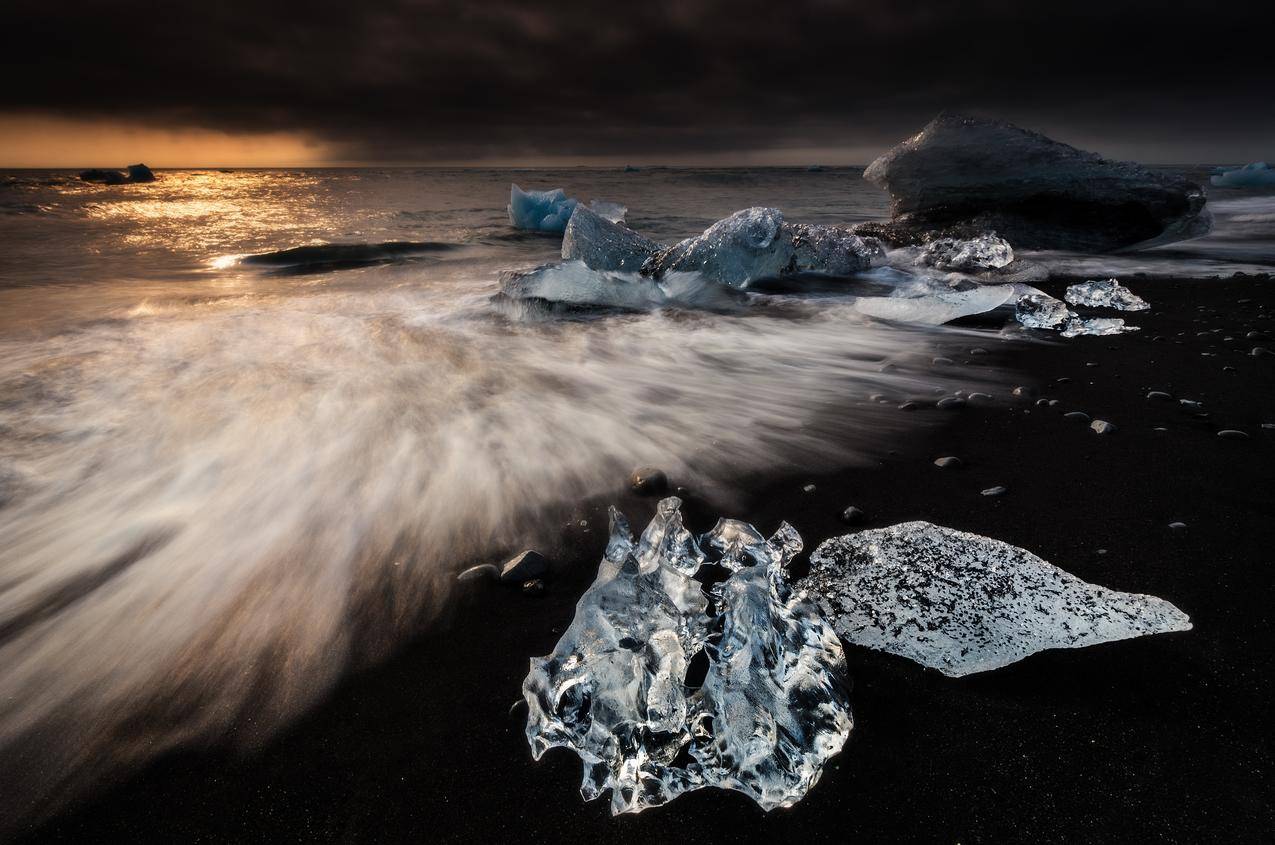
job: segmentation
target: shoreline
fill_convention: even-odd
[[[773,472],[747,480],[730,512],[692,495],[684,508],[691,530],[705,532],[719,515],[745,519],[767,534],[787,519],[806,541],[794,575],[821,540],[852,530],[838,516],[850,504],[866,510],[869,528],[918,518],[1014,543],[1089,582],[1164,597],[1193,617],[1194,631],[1040,654],[992,673],[953,680],[892,655],[847,648],[856,726],[845,748],[798,806],[765,815],[743,796],[706,789],[635,816],[612,819],[603,800],[586,804],[579,798],[579,760],[560,749],[534,764],[522,734],[524,711],[510,713],[531,655],[549,653],[594,574],[605,540],[605,502],[588,506],[589,530],[568,532],[548,592],[540,598],[480,583],[458,591],[447,617],[384,663],[346,678],[325,700],[254,755],[238,759],[215,750],[168,755],[83,804],[28,831],[24,842],[145,840],[439,840],[660,841],[671,838],[852,840],[1253,840],[1270,832],[1275,817],[1268,781],[1275,753],[1264,735],[1275,693],[1269,645],[1274,449],[1275,385],[1275,356],[1252,357],[1250,330],[1275,336],[1275,288],[1267,277],[1128,282],[1153,310],[1122,315],[1139,333],[990,345],[988,359],[1037,394],[919,412],[943,422],[883,448],[877,463],[823,474]],[[657,501],[626,495],[615,501],[636,528],[646,523]],[[1116,423],[1118,432],[1103,436],[1061,414],[1076,410]],[[965,466],[945,471],[931,465],[940,455],[958,455]],[[1177,399],[1201,400],[1206,419],[1179,405]],[[1247,440],[1218,439],[1219,429],[1242,429]],[[1002,498],[979,495],[996,484],[1010,488]],[[1169,392],[1174,402],[1146,398],[1152,390]],[[1039,407],[1036,398],[1060,399],[1058,407]],[[1040,287],[1060,297],[1064,282]]]

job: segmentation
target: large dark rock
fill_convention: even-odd
[[[1206,197],[1200,186],[1180,176],[1152,171],[1136,163],[1111,161],[1004,122],[983,120],[946,113],[869,165],[863,176],[891,194],[893,218],[887,223],[863,224],[855,230],[896,244],[919,243],[936,236],[970,237],[993,230],[1018,249],[1061,249],[1088,252],[1106,252],[1197,237],[1208,232],[1212,218],[1205,207]]]
[[[79,177],[83,181],[100,183],[108,185],[115,185],[135,183],[146,183],[155,181],[156,177],[149,167],[141,163],[127,166],[127,173],[118,170],[94,168],[80,172]]]
[[[128,181],[134,183],[154,182],[156,177],[149,167],[142,163],[129,165],[127,169],[128,173]]]

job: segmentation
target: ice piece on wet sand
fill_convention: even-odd
[[[737,307],[745,294],[732,288],[709,281],[697,273],[671,273],[658,280],[630,272],[592,270],[581,261],[566,261],[529,270],[509,273],[502,280],[502,294],[514,300],[537,300],[573,307],[618,309],[639,311],[674,305],[717,310],[728,310]]]
[[[1121,334],[1127,332],[1140,331],[1139,327],[1125,325],[1125,320],[1118,318],[1084,318],[1073,316],[1061,331],[1062,337],[1093,336],[1105,336]]]
[[[1014,294],[1014,287],[1010,285],[974,286],[964,291],[947,288],[937,288],[911,296],[861,297],[855,300],[853,308],[861,314],[879,319],[928,325],[940,325],[962,317],[988,312],[1010,301]]]
[[[1018,322],[1027,328],[1058,329],[1076,316],[1063,302],[1042,292],[1022,295],[1018,300],[1015,307],[1015,315]]]
[[[563,232],[576,207],[580,205],[579,200],[567,196],[562,188],[545,191],[525,191],[515,184],[510,185],[510,200],[507,210],[511,224],[520,229],[557,233]],[[628,209],[621,204],[602,200],[592,200],[589,207],[596,215],[612,223],[622,223]]]
[[[968,240],[953,238],[940,238],[926,244],[914,262],[920,266],[931,266],[938,269],[961,272],[979,272],[1002,268],[1014,261],[1014,253],[1009,243],[993,233],[987,233]]]
[[[1047,648],[1074,648],[1151,634],[1191,629],[1190,619],[1172,604],[1153,596],[1118,592],[1087,583],[1025,550],[997,540],[918,521],[836,537],[821,544],[811,557],[810,575],[798,584],[817,599],[845,641],[903,656],[954,677],[1003,667]]]
[[[582,795],[589,800],[610,789],[612,813],[634,812],[665,803],[683,792],[710,786],[742,791],[767,810],[796,803],[819,778],[824,763],[841,749],[853,724],[843,683],[844,657],[839,640],[813,603],[791,590],[783,569],[802,545],[795,531],[785,524],[769,542],[747,524],[723,519],[700,545],[683,527],[677,498],[667,498],[640,539],[635,542],[622,515],[612,508],[610,540],[596,579],[578,602],[575,617],[550,656],[533,659],[523,690],[529,709],[526,735],[537,760],[549,747],[573,748],[583,761]],[[712,588],[713,606],[695,575],[706,560],[705,548],[734,574]],[[692,658],[703,651],[708,672],[699,689],[688,688],[686,674]]]
[[[1092,280],[1079,284],[1069,286],[1065,293],[1065,301],[1073,305],[1092,307],[1102,307],[1128,311],[1148,310],[1150,306],[1147,302],[1136,295],[1116,279]]]
[[[698,271],[713,280],[743,288],[753,281],[805,273],[844,276],[868,269],[885,258],[884,249],[876,239],[861,237],[842,227],[785,223],[780,209],[755,207],[739,211],[709,227],[701,234],[659,251],[644,265],[643,272],[656,278],[670,271]]]
[[[571,216],[565,230],[561,250],[563,260],[579,260],[593,270],[639,272],[646,260],[662,246],[625,227],[600,215],[592,208],[579,205]]]
[[[1220,168],[1218,172],[1210,178],[1211,185],[1218,187],[1266,187],[1275,186],[1275,169],[1270,168],[1266,162],[1255,162],[1242,167],[1226,168]]]

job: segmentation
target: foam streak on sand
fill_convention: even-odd
[[[187,741],[220,737],[250,747],[316,699],[348,665],[381,656],[430,616],[458,567],[536,537],[546,509],[612,490],[635,464],[657,464],[705,486],[784,459],[850,460],[912,418],[871,405],[847,410],[849,396],[930,389],[943,378],[905,363],[883,374],[880,361],[904,352],[924,352],[931,334],[867,324],[845,304],[765,306],[743,316],[664,312],[584,322],[510,325],[474,298],[445,312],[418,290],[379,291],[153,308],[40,340],[0,341],[0,467],[11,480],[0,513],[0,750],[5,759],[4,816],[13,820],[34,798],[67,796],[109,768],[138,761]],[[828,426],[835,425],[847,450],[828,454]]]

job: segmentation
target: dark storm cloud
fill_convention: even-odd
[[[897,141],[942,108],[972,109],[1086,137],[1128,138],[1163,149],[1188,150],[1218,138],[1249,139],[1275,130],[1270,100],[1275,68],[1268,56],[1273,4],[1221,1],[1210,5],[1079,1],[1053,4],[989,0],[921,4],[887,1],[762,3],[690,0],[668,2],[532,4],[435,0],[181,3],[9,1],[7,71],[0,109],[241,130],[303,130],[330,142],[351,159],[418,160],[545,155],[633,155],[650,159],[781,146],[834,146],[852,137],[859,145]]]

